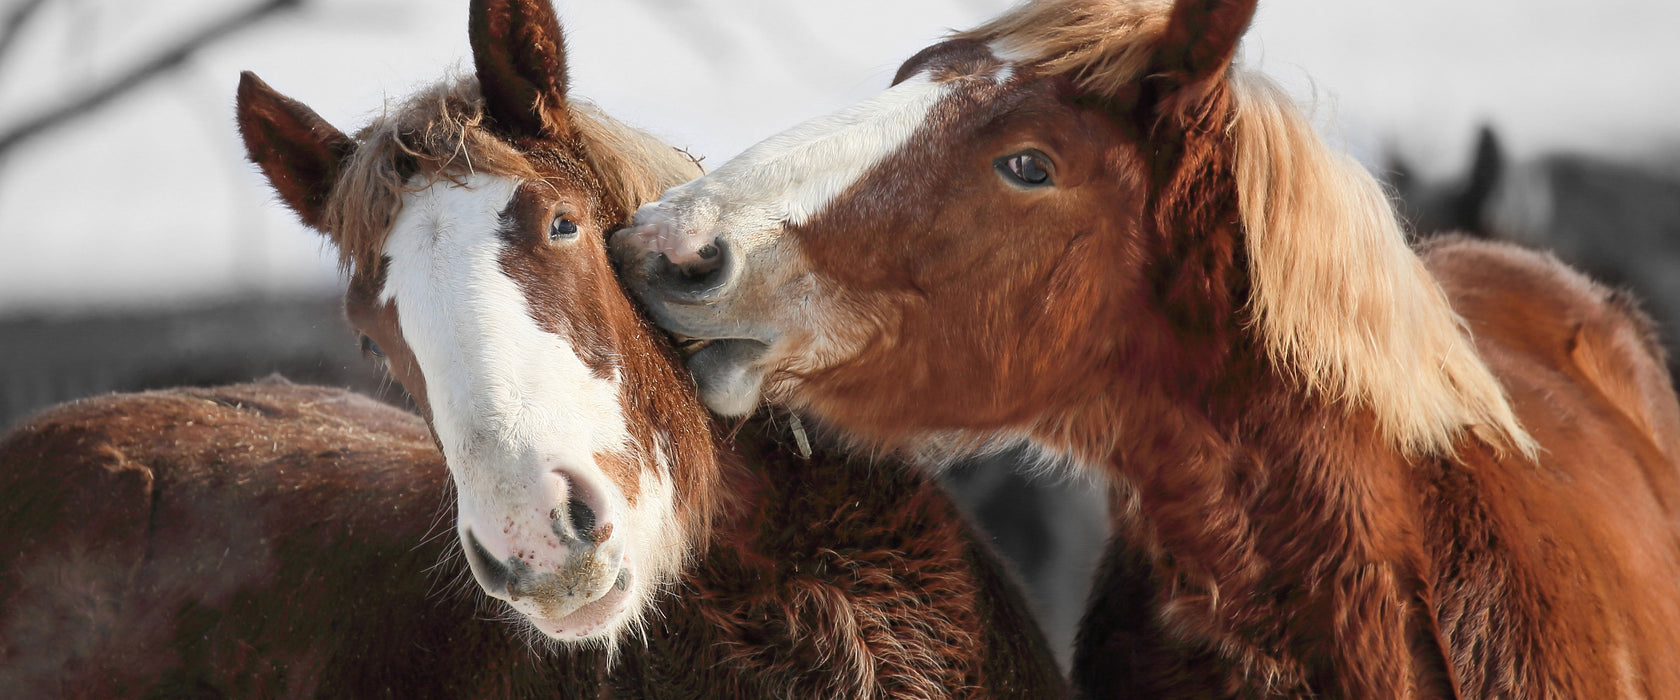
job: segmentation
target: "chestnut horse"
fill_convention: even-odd
[[[103,396],[53,408],[16,427],[0,447],[0,686],[7,698],[88,697],[595,697],[634,698],[1056,696],[1056,672],[996,562],[962,527],[953,506],[926,480],[822,454],[808,462],[751,423],[738,451],[718,454],[744,496],[719,518],[710,552],[686,571],[674,594],[657,597],[643,639],[621,646],[616,660],[597,648],[537,654],[468,587],[455,538],[445,536],[449,474],[422,418],[347,391],[274,382]]]
[[[248,150],[288,206],[335,244],[350,275],[345,308],[364,345],[415,398],[444,454],[457,496],[457,532],[474,578],[485,593],[500,600],[544,640],[610,649],[652,623],[653,598],[711,546],[748,560],[740,582],[702,590],[792,626],[781,638],[751,633],[735,647],[752,658],[778,659],[791,650],[819,648],[812,683],[791,694],[887,695],[998,692],[1055,693],[1056,681],[1041,638],[991,563],[969,564],[973,543],[956,514],[936,526],[915,499],[934,498],[931,484],[875,490],[863,474],[836,477],[850,507],[825,500],[784,502],[761,479],[801,479],[774,460],[750,474],[735,474],[727,450],[677,360],[617,286],[605,249],[605,234],[664,188],[700,173],[691,158],[568,97],[561,29],[547,0],[474,0],[469,27],[477,78],[443,84],[394,107],[353,139],[248,73],[239,86],[238,122]],[[812,567],[849,585],[807,587],[799,571]],[[864,513],[907,515],[920,522],[881,541],[898,517],[854,519]],[[760,514],[786,507],[803,518],[759,522]],[[903,553],[936,551],[943,562],[903,560]],[[737,594],[763,584],[780,597]],[[824,472],[836,466],[829,459],[809,467]]]
[[[1328,147],[1278,87],[1232,61],[1255,7],[1253,0],[1048,0],[1028,4],[912,56],[883,94],[773,137],[641,210],[612,243],[627,282],[665,329],[684,336],[703,397],[721,413],[745,413],[767,396],[868,447],[957,451],[1027,440],[1053,460],[1112,479],[1117,530],[1076,650],[1075,681],[1093,696],[1618,697],[1680,695],[1679,410],[1646,320],[1628,303],[1545,256],[1507,246],[1450,240],[1411,250],[1380,187],[1357,163]]]

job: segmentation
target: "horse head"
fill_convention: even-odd
[[[903,64],[890,88],[852,107],[793,127],[643,207],[611,243],[628,286],[662,327],[682,337],[704,399],[721,414],[746,414],[763,396],[802,409],[864,442],[898,447],[986,447],[1021,438],[1080,462],[1105,461],[1116,443],[1107,426],[1152,424],[1165,405],[1215,408],[1222,388],[1264,373],[1375,411],[1378,431],[1409,452],[1444,449],[1465,425],[1488,425],[1523,444],[1497,385],[1468,344],[1442,292],[1409,248],[1380,186],[1357,163],[1328,148],[1279,86],[1233,63],[1255,8],[1254,0],[1039,0],[921,51]]]
[[[238,121],[248,152],[289,207],[336,246],[349,279],[344,307],[366,353],[377,357],[415,399],[447,461],[458,496],[457,532],[474,578],[485,593],[504,601],[551,640],[613,644],[633,626],[657,587],[670,581],[706,535],[715,469],[708,421],[674,365],[618,287],[605,251],[606,234],[662,189],[700,174],[687,156],[568,98],[562,31],[548,0],[474,0],[469,29],[476,75],[422,91],[351,137],[246,72],[238,90]]]

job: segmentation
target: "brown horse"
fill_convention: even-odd
[[[1680,695],[1679,410],[1645,319],[1626,302],[1547,257],[1506,246],[1450,240],[1411,250],[1380,187],[1353,161],[1329,148],[1274,83],[1232,64],[1254,0],[1047,0],[1026,5],[913,56],[881,95],[772,138],[640,211],[613,243],[627,280],[662,326],[683,336],[703,396],[720,412],[745,413],[764,396],[806,412],[860,444],[917,451],[977,449],[1017,440],[1113,481],[1117,534],[1076,652],[1076,681],[1094,696],[1616,697]]]
[[[470,30],[477,76],[418,94],[351,138],[247,73],[239,89],[239,123],[248,151],[289,206],[336,245],[351,276],[345,306],[369,353],[379,357],[420,406],[446,459],[458,499],[457,531],[473,577],[545,640],[609,648],[653,624],[654,598],[699,557],[743,559],[740,581],[719,580],[698,592],[787,625],[783,634],[746,633],[735,648],[746,657],[784,664],[784,653],[819,648],[811,677],[792,694],[1056,693],[1057,682],[1042,639],[991,562],[969,563],[975,551],[960,519],[930,484],[881,484],[860,472],[838,477],[833,458],[790,470],[775,457],[740,474],[678,361],[618,288],[606,252],[604,235],[662,189],[700,173],[691,158],[568,97],[561,30],[547,0],[479,0],[472,3]],[[803,481],[806,468],[835,476],[841,500],[782,500],[783,481]],[[741,448],[750,458],[771,451],[760,436]],[[802,570],[811,574],[847,585],[807,586]],[[903,532],[891,525],[904,515],[919,521]],[[787,516],[759,521],[785,507]]]
[[[951,504],[926,481],[823,454],[807,462],[752,423],[739,451],[719,454],[744,496],[720,518],[710,552],[687,570],[674,595],[659,596],[642,639],[621,646],[617,660],[598,650],[535,651],[461,584],[460,553],[440,519],[448,514],[448,472],[421,418],[342,390],[274,383],[105,396],[55,408],[16,428],[0,445],[0,535],[0,688],[10,697],[901,697],[1055,695],[1056,673],[998,565],[963,529]]]

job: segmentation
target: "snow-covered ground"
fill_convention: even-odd
[[[0,164],[0,313],[92,305],[149,305],[241,293],[326,289],[335,284],[334,262],[317,237],[295,223],[244,161],[231,116],[238,71],[249,68],[348,130],[378,111],[384,96],[400,96],[452,69],[469,69],[464,0],[315,0],[310,7],[237,35],[128,99],[20,147]],[[1680,5],[1652,0],[1603,0],[1590,6],[1561,0],[1410,0],[1264,0],[1245,50],[1247,58],[1314,103],[1329,132],[1369,162],[1388,146],[1400,149],[1435,175],[1460,168],[1475,124],[1494,122],[1518,157],[1560,147],[1639,157],[1680,142],[1680,53],[1671,48],[1680,24]],[[1006,8],[1010,0],[853,0],[821,3],[778,0],[560,0],[569,35],[574,92],[717,163],[766,135],[884,88],[899,61],[952,28],[967,27]],[[43,11],[24,42],[0,66],[0,130],[100,79],[162,42],[235,7],[235,0],[64,0]]]

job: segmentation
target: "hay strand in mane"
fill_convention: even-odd
[[[1235,171],[1253,289],[1250,304],[1264,346],[1277,364],[1292,370],[1311,392],[1373,409],[1384,436],[1409,455],[1450,455],[1454,442],[1467,427],[1492,444],[1533,456],[1537,444],[1518,424],[1502,388],[1477,353],[1466,329],[1442,290],[1407,243],[1390,203],[1369,173],[1346,155],[1332,151],[1280,87],[1259,75],[1233,69]]]

